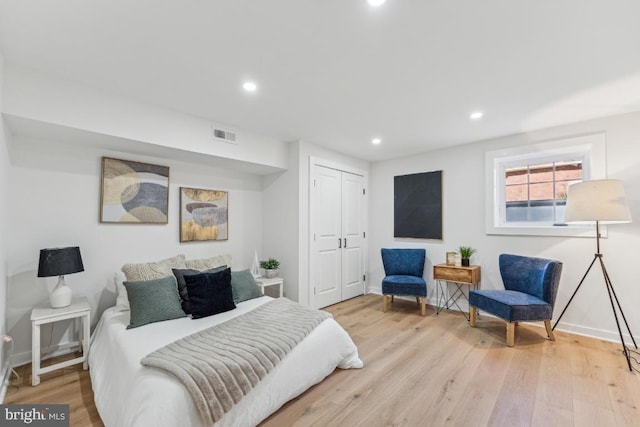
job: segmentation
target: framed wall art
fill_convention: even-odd
[[[180,187],[180,242],[223,240],[228,240],[228,191],[200,189]]]
[[[442,240],[442,171],[427,172],[398,176],[394,176],[394,237],[433,239]]]
[[[169,171],[169,167],[125,160],[102,157],[100,223],[127,223],[168,224]]]

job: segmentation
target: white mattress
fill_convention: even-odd
[[[195,406],[187,390],[177,379],[161,370],[142,366],[139,361],[149,353],[178,339],[247,312],[269,301],[271,297],[263,297],[239,303],[235,310],[196,320],[185,318],[155,323],[128,330],[129,311],[119,312],[116,306],[105,311],[93,334],[89,355],[90,372],[96,406],[106,427],[203,426],[202,422]],[[290,400],[327,376],[337,367],[344,369],[363,367],[356,346],[343,328],[331,318],[323,322],[295,348],[248,394],[218,422],[216,426],[252,426],[257,424]]]

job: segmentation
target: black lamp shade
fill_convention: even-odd
[[[68,247],[62,248],[41,249],[40,253],[38,273],[37,277],[61,276],[84,271],[84,269],[79,247]]]

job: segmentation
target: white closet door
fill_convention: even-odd
[[[341,180],[341,172],[332,169],[316,166],[315,183],[313,208],[314,212],[315,253],[311,261],[315,263],[311,279],[312,285],[315,289],[314,306],[318,308],[334,304],[341,301],[341,280],[342,246],[341,223],[342,219],[340,194],[342,185]]]
[[[319,308],[328,306],[364,293],[364,275],[363,185],[363,176],[352,174],[314,164],[313,173],[314,186],[312,190],[311,208],[313,211],[311,253],[310,277],[312,301],[312,306]]]
[[[363,192],[363,180],[361,176],[344,172],[342,174],[342,234],[343,238],[342,249],[342,278],[341,282],[342,292],[342,301],[347,299],[363,294],[363,214],[362,210]]]

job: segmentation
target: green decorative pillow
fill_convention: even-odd
[[[130,310],[130,324],[126,327],[129,329],[145,325],[150,323],[179,318],[187,316],[182,309],[178,292],[176,286],[174,276],[145,281],[135,281],[124,282],[129,302]]]
[[[239,271],[231,271],[231,283],[234,303],[237,303],[262,296],[261,288],[257,285],[252,275],[249,270],[243,270]]]

